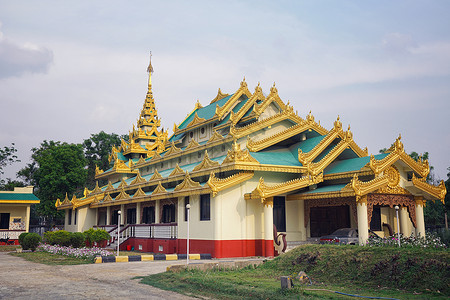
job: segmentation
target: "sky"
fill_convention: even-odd
[[[7,167],[2,178],[15,178],[15,173],[29,163],[32,147],[38,147],[45,140],[79,143],[102,130],[108,133],[126,134],[136,122],[145,99],[148,78],[147,69],[151,50],[154,71],[152,78],[154,98],[162,126],[172,132],[174,122],[179,124],[194,107],[197,100],[205,106],[216,96],[218,89],[230,94],[236,91],[244,76],[251,92],[260,83],[265,95],[269,94],[271,86],[275,83],[282,100],[291,104],[303,118],[310,112],[329,130],[338,116],[346,129],[350,124],[355,142],[373,154],[391,145],[401,133],[406,152],[428,152],[437,179],[447,179],[447,169],[450,165],[450,134],[447,129],[450,107],[450,3],[446,1],[199,1],[55,1],[0,1],[0,148],[15,143],[20,161]]]

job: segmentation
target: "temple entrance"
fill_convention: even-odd
[[[311,237],[318,237],[330,234],[336,230],[340,228],[345,228],[350,227],[350,211],[349,206],[346,205],[342,206],[318,207],[310,207],[310,229]]]

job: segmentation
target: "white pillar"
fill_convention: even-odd
[[[160,200],[156,200],[155,205],[155,222],[156,224],[160,223]]]
[[[106,225],[111,225],[111,206],[107,206],[106,222]]]
[[[273,197],[264,200],[264,253],[265,257],[272,257],[274,256],[273,233]]]
[[[98,225],[99,217],[99,208],[95,208],[94,211],[95,209],[95,225]]]
[[[305,218],[304,200],[297,200],[298,204],[298,217],[299,227],[298,229],[300,233],[300,240],[302,241],[306,241],[307,233],[307,229],[304,224]]]
[[[404,236],[409,236],[411,235],[411,231],[410,233],[408,223],[409,219],[409,215],[407,209],[407,207],[401,207],[400,210],[400,217],[399,215],[400,221],[400,231],[403,235]]]
[[[30,215],[30,206],[29,204],[26,208],[26,213],[25,224],[25,228],[26,232],[29,232]]]
[[[139,202],[137,203],[136,204],[136,224],[140,224],[141,222],[141,203]]]
[[[424,197],[415,197],[416,221],[417,228],[416,229],[416,236],[419,237],[425,237],[426,233],[425,232],[425,225],[424,220],[423,207],[425,206],[425,202],[423,198]]]
[[[123,203],[120,207],[121,215],[120,222],[121,220],[121,225],[127,224],[125,223],[126,213],[124,208],[124,204]]]
[[[361,245],[365,245],[367,241],[369,236],[368,233],[368,223],[367,204],[367,196],[362,196],[357,203],[357,212],[358,226],[359,244]]]

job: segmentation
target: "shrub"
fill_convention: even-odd
[[[70,243],[72,247],[76,248],[80,248],[83,246],[84,246],[85,239],[85,235],[83,233],[79,232],[73,232],[75,233],[71,233],[70,238]]]
[[[18,241],[20,245],[21,245],[24,250],[26,250],[28,249],[24,247],[24,238],[30,233],[26,232],[23,232],[25,233],[21,233],[18,238]]]
[[[71,243],[71,233],[64,230],[61,230],[57,231],[48,231],[44,233],[44,238],[47,244],[54,245],[69,246]]]
[[[39,244],[41,243],[42,239],[40,235],[36,233],[30,233],[26,235],[23,240],[23,249],[30,249],[33,251],[35,251]]]
[[[101,229],[99,229],[95,231],[93,235],[93,238],[95,242],[100,243],[100,242],[109,240],[111,238],[110,234],[106,231]]]
[[[84,231],[84,234],[86,238],[86,242],[88,243],[89,247],[92,247],[94,243],[101,243],[102,241],[106,241],[110,239],[111,238],[110,234],[106,231],[102,229],[100,229],[94,230],[93,228],[89,228],[91,229]]]
[[[408,237],[400,234],[400,243],[401,247],[405,248],[416,248],[439,249],[448,247],[443,243],[439,237],[431,233],[427,233],[425,237],[413,237],[415,236]],[[375,237],[369,237],[367,244],[370,247],[398,247],[398,238],[397,234],[392,236],[383,238]]]

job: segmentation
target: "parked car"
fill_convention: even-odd
[[[359,243],[358,230],[355,228],[341,228],[332,233],[332,234],[320,237],[320,243],[323,244],[328,244],[332,243],[343,244],[357,245]],[[369,236],[380,238],[375,232],[369,229]]]
[[[351,244],[355,245],[358,244],[358,234],[357,229],[353,228],[341,228],[332,233],[332,234],[320,237],[320,243],[323,244],[335,243],[340,244]]]

